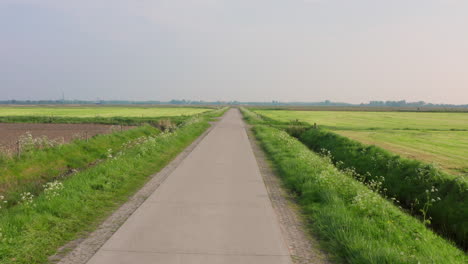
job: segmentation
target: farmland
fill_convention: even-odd
[[[333,116],[334,112],[315,113],[321,118],[309,118],[301,111],[300,118],[292,111],[257,110],[258,115],[243,108],[244,115],[287,190],[291,193],[307,224],[304,228],[313,236],[321,237],[320,246],[339,263],[464,263],[467,257],[460,248],[466,248],[466,184],[459,177],[443,173],[428,165],[397,157],[379,148],[367,148],[358,142],[384,144],[386,149],[396,152],[412,152],[405,156],[451,165],[445,169],[458,171],[466,164],[464,152],[468,130],[464,121],[465,113],[429,113],[398,113],[388,112],[374,113],[340,112],[338,116]],[[76,116],[59,111],[62,116],[52,119],[35,119],[34,111],[27,117],[35,121],[52,120],[51,124],[16,123],[22,119],[15,119],[3,126],[28,130],[37,127],[36,136],[59,134],[65,138],[72,131],[97,130],[87,138],[77,137],[67,143],[46,145],[37,149],[34,145],[18,155],[0,159],[0,202],[7,201],[0,209],[0,235],[4,243],[0,244],[0,263],[47,263],[47,258],[68,241],[82,238],[83,232],[95,229],[101,220],[111,213],[146,182],[150,175],[160,170],[210,126],[208,122],[223,114],[226,108],[217,110],[192,108],[152,108],[154,112],[166,112],[169,116],[142,117],[134,113],[147,108],[121,107],[113,112],[119,116],[129,114],[124,120],[112,115],[97,117],[91,113]],[[441,114],[441,129],[431,128],[439,119],[430,120],[430,114]],[[234,170],[231,159],[226,163],[215,162],[217,167],[228,164],[228,170]],[[317,123],[322,129],[311,129],[302,122],[307,120],[309,124]],[[232,150],[220,145],[227,153],[246,154],[236,149]],[[208,135],[231,129],[231,124]],[[291,127],[299,129],[296,138],[292,136]],[[186,175],[191,179],[197,175],[191,169]],[[208,166],[200,166],[208,172],[214,170]],[[120,126],[120,121],[125,125],[134,122],[136,126]],[[96,121],[114,125],[96,125]],[[81,120],[88,124],[71,124]],[[196,198],[200,190],[192,190]],[[94,107],[99,111],[108,107]],[[205,160],[206,164],[212,164],[213,160]],[[224,188],[232,188],[231,184],[226,184]],[[53,112],[54,107],[44,107]],[[244,129],[243,124],[239,123],[238,128]],[[320,152],[325,147],[328,153]],[[219,179],[217,172],[213,178]]]
[[[423,130],[419,131],[415,130],[393,130],[371,131],[336,130],[335,132],[342,135],[359,141],[366,144],[376,145],[409,158],[418,159],[428,163],[433,163],[445,170],[456,175],[468,175],[468,131],[433,131]]]
[[[66,143],[76,139],[85,139],[101,134],[106,134],[118,131],[129,130],[135,126],[123,126],[94,124],[46,124],[14,123],[0,123],[0,150],[11,151],[17,151],[17,147],[18,142],[21,138],[29,135],[33,138],[43,138],[45,137],[49,140],[57,141],[62,143]]]
[[[207,108],[175,107],[135,107],[113,106],[97,106],[93,107],[83,106],[77,106],[63,107],[59,106],[55,107],[45,107],[41,106],[33,107],[10,107],[4,106],[0,108],[0,116],[37,116],[60,117],[76,117],[80,118],[91,117],[162,117],[175,116],[199,114],[210,110]]]
[[[6,107],[10,110],[0,113],[9,118],[8,114],[21,114],[28,118],[35,118],[34,114],[39,115],[45,113],[59,115],[69,118],[89,116],[91,112],[104,113],[108,116],[117,115],[133,115],[144,112],[148,114],[152,112],[153,118],[162,118],[157,115],[169,115],[148,125],[132,126],[91,124],[76,124],[0,123],[0,161],[2,165],[0,172],[0,190],[3,196],[12,196],[12,199],[18,199],[19,191],[39,193],[44,180],[52,180],[65,174],[71,170],[83,169],[96,162],[125,149],[127,145],[142,137],[158,135],[161,131],[168,130],[173,131],[192,115],[209,109],[185,108],[160,108],[120,107],[67,108],[63,107],[30,107],[26,108]],[[183,119],[178,118],[177,115],[184,115]],[[139,117],[130,117],[131,120]],[[85,119],[89,122],[94,119]]]
[[[316,123],[322,127],[338,130],[389,130],[441,130],[445,131],[454,130],[468,130],[468,113],[426,112],[385,112],[341,111],[299,111],[277,110],[255,110],[255,112],[277,120],[286,121],[297,120],[313,124]]]
[[[468,145],[468,113],[457,113],[437,112],[433,113],[423,112],[359,112],[337,111],[298,111],[276,110],[256,110],[257,113],[276,120],[287,121],[297,120],[311,124],[315,123],[320,127],[329,129],[341,135],[349,137],[366,144],[375,144],[405,157],[412,158],[435,164],[448,172],[458,175],[466,175],[468,168],[468,157],[467,153]]]

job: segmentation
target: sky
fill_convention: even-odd
[[[96,100],[158,100],[165,101],[170,99],[244,101],[321,101],[326,100],[355,103],[367,102],[371,100],[391,100],[424,101],[436,103],[468,104],[468,0],[198,0],[0,0],[0,100],[16,99],[23,100],[60,99],[63,91],[66,99]]]

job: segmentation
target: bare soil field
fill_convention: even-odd
[[[51,140],[54,140],[66,143],[78,138],[85,139],[100,134],[107,134],[114,131],[127,130],[132,128],[135,126],[106,125],[98,124],[42,124],[20,123],[0,123],[0,149],[16,152],[17,143],[21,136],[29,132],[34,138],[46,137]]]

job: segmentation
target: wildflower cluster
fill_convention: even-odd
[[[44,189],[44,193],[47,199],[50,200],[50,199],[59,195],[61,190],[63,189],[63,185],[61,182],[57,181],[52,181],[54,182],[50,182],[43,185]]]
[[[373,212],[379,211],[383,213],[387,212],[381,208],[384,204],[380,201],[380,197],[376,193],[372,191],[367,189],[363,189],[358,192],[354,197],[352,201],[352,205],[368,214],[375,213]]]
[[[431,186],[431,190],[427,189],[425,191],[425,201],[422,208],[419,211],[422,213],[423,217],[423,223],[428,225],[431,224],[432,217],[428,217],[427,213],[428,213],[430,207],[432,207],[434,203],[441,200],[441,198],[435,195],[438,191],[438,190],[435,186]],[[416,198],[415,203],[419,203],[419,202]]]
[[[365,184],[368,188],[377,193],[382,193],[383,190],[384,192],[383,184],[385,180],[385,177],[381,176],[380,177],[376,177],[376,179],[371,179]]]
[[[110,147],[107,151],[107,156],[108,158],[112,158],[113,157],[112,153],[112,149]]]
[[[427,165],[420,166],[417,168],[416,169],[416,173],[418,181],[423,182],[430,182],[431,178],[435,176],[433,175],[437,175],[440,174],[435,165],[433,164],[425,164]]]
[[[120,151],[113,153],[112,149],[107,150],[107,157],[115,160],[122,156],[128,150],[132,148],[138,148],[138,152],[137,156],[139,157],[145,154],[151,150],[160,143],[177,134],[177,130],[173,131],[169,130],[165,130],[158,134],[157,135],[143,136],[130,141],[123,144]]]
[[[160,121],[159,119],[156,125],[161,131],[173,131],[177,129],[177,125],[174,123],[169,119],[161,119]]]
[[[321,148],[319,154],[329,162],[332,162],[333,160],[332,154],[331,151],[328,150],[324,148]]]
[[[0,195],[0,209],[2,209],[2,205],[7,203],[7,201],[6,201],[4,196],[2,195]]]
[[[195,117],[190,118],[181,124],[180,126],[183,127],[196,123],[200,122],[201,120],[202,119],[198,116],[193,116]],[[173,129],[172,131],[174,131]]]
[[[64,138],[55,140],[50,139],[45,136],[34,138],[30,132],[26,132],[24,135],[20,136],[19,141],[19,146],[21,151],[23,152],[27,152],[36,149],[40,149],[54,147],[56,146],[64,143]]]
[[[34,206],[33,199],[34,199],[34,195],[29,192],[25,192],[20,195],[21,198],[20,203],[26,206]]]

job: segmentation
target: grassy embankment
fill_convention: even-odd
[[[464,178],[447,174],[430,165],[414,160],[399,157],[381,148],[374,146],[367,146],[361,143],[322,129],[310,129],[299,137],[302,142],[314,151],[319,152],[325,149],[330,153],[334,163],[341,168],[355,171],[354,176],[367,183],[374,182],[378,184],[381,192],[389,197],[394,197],[401,202],[401,206],[409,210],[412,214],[421,216],[430,226],[445,236],[456,241],[460,246],[465,248],[468,236],[468,184]]]
[[[462,176],[451,175],[433,166],[414,159],[402,158],[378,147],[366,145],[331,132],[327,129],[311,129],[304,133],[295,134],[305,144],[316,152],[329,151],[335,163],[341,168],[355,171],[355,177],[367,183],[377,184],[381,190],[386,196],[395,198],[400,201],[402,206],[414,215],[418,215],[433,228],[446,237],[455,241],[460,247],[467,248],[468,230],[468,185],[466,179]],[[467,155],[456,155],[467,151],[463,147],[464,138],[457,144],[449,140],[439,145],[434,141],[424,142],[425,148],[421,148],[421,139],[412,141],[402,140],[401,135],[411,133],[418,137],[418,133],[442,134],[453,139],[453,134],[468,133],[464,131],[429,131],[429,127],[440,124],[436,129],[445,129],[462,130],[468,127],[463,121],[468,114],[437,113],[355,113],[339,112],[334,121],[330,121],[326,124],[334,124],[334,128],[342,129],[347,128],[346,133],[367,133],[358,130],[373,127],[375,135],[384,135],[388,133],[394,136],[390,140],[396,144],[411,146],[423,153],[431,145],[433,150],[447,151],[439,154],[441,159],[450,159],[450,154],[454,156],[454,160],[462,164]],[[292,111],[288,113],[283,110],[279,113],[267,112],[268,119],[279,116],[282,121],[289,115],[290,120],[296,112]],[[436,118],[430,119],[431,115],[438,117],[442,114],[446,120],[440,121]],[[399,125],[407,126],[409,130],[397,130]],[[308,112],[313,116],[325,114]],[[367,118],[369,122],[364,122],[363,118]],[[310,116],[306,121],[311,122]],[[418,131],[418,127],[425,130]]]
[[[13,207],[0,209],[0,263],[47,263],[47,257],[55,253],[57,249],[68,241],[75,239],[83,232],[94,228],[100,221],[125,200],[148,180],[148,176],[160,170],[178,154],[209,127],[208,121],[212,118],[222,114],[223,110],[214,111],[189,119],[173,132],[144,135],[132,141],[119,151],[110,155],[102,162],[58,181],[49,182],[38,196],[32,197],[27,196]]]
[[[322,245],[340,262],[351,263],[466,263],[467,259],[463,252],[426,228],[424,224],[402,211],[396,206],[349,175],[342,172],[332,165],[329,159],[316,154],[310,150],[298,140],[290,136],[285,132],[271,126],[266,122],[262,122],[255,114],[244,111],[247,120],[251,123],[256,124],[253,128],[256,136],[272,161],[285,186],[294,194],[306,218],[310,223],[309,227],[311,231],[320,237]]]

